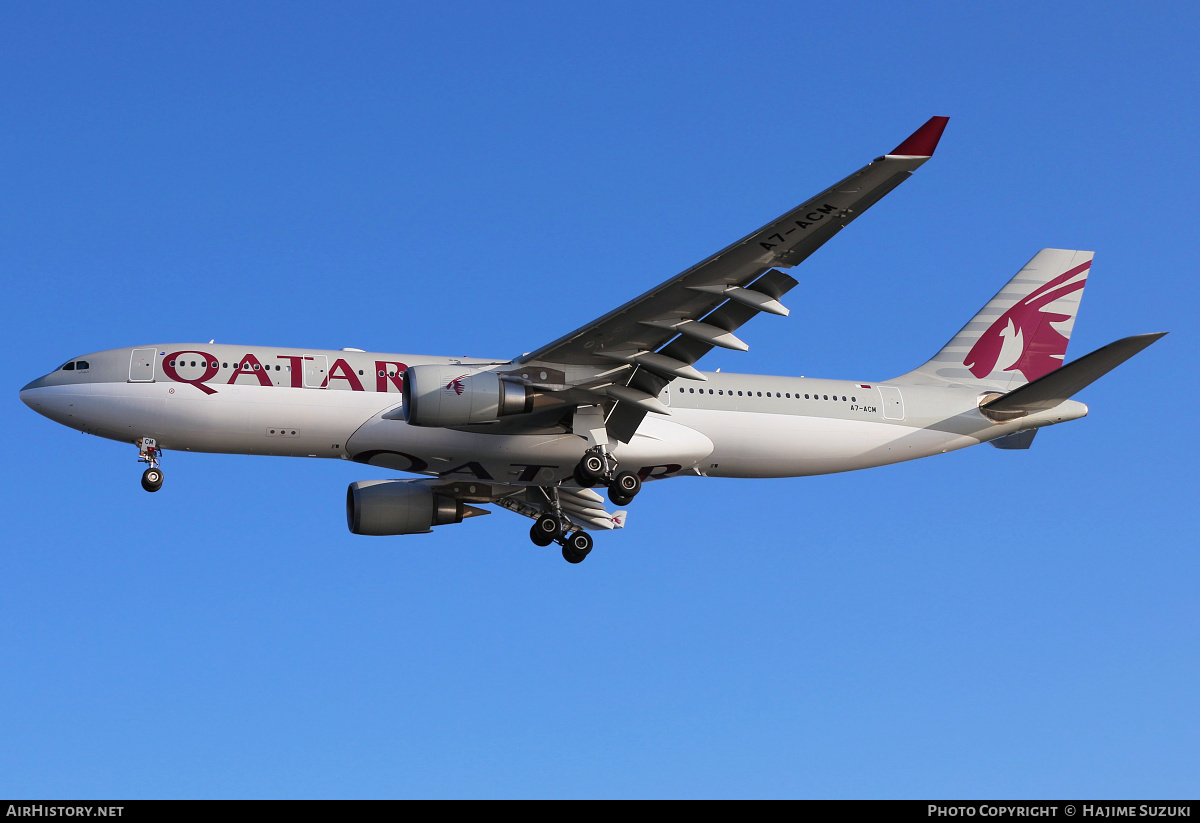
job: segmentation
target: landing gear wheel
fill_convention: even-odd
[[[590,477],[594,480],[600,480],[604,478],[606,466],[604,460],[600,455],[594,454],[587,454],[581,460],[578,466],[582,474]]]
[[[531,531],[531,539],[540,545],[547,545],[562,536],[563,528],[558,519],[551,515],[543,515],[536,520]],[[544,543],[539,541],[544,538]]]
[[[144,490],[148,492],[156,492],[161,488],[163,481],[163,473],[158,469],[153,467],[147,469],[143,474],[141,480],[141,484]]]
[[[566,540],[564,546],[571,549],[577,554],[584,557],[592,550],[593,544],[593,539],[586,533],[582,531],[577,531],[570,535]]]
[[[594,479],[586,475],[578,465],[573,472],[573,478],[576,484],[583,488],[591,488],[595,486],[597,481]]]
[[[642,482],[638,475],[632,472],[624,471],[616,475],[609,487],[609,499],[614,505],[621,506],[628,505],[641,489]]]
[[[615,492],[624,497],[631,499],[638,494],[642,485],[642,481],[638,475],[629,471],[624,471],[617,474],[614,478],[610,487],[610,493]]]
[[[577,564],[583,561],[586,555],[580,553],[571,548],[570,544],[568,543],[563,545],[562,550],[562,556],[568,563]]]

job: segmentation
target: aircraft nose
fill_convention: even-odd
[[[47,376],[42,376],[26,384],[21,390],[22,396],[26,391],[42,387],[47,383]]]
[[[42,376],[26,384],[20,391],[20,398],[26,405],[37,410],[36,401],[37,397],[42,394],[39,390],[44,388],[48,383],[47,376]]]

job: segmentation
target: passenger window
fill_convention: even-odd
[[[260,368],[259,364],[254,364],[253,369],[254,370],[260,370]]]

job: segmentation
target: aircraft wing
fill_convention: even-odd
[[[933,117],[890,153],[880,157],[848,177],[728,247],[637,298],[553,342],[515,360],[518,366],[548,366],[569,376],[570,367],[610,367],[603,378],[583,384],[564,379],[572,388],[589,390],[616,402],[605,420],[610,435],[628,442],[647,412],[668,413],[656,396],[673,378],[705,379],[691,366],[715,346],[744,351],[749,347],[732,333],[761,311],[785,316],[788,312],[778,300],[798,282],[778,269],[796,266],[877,201],[905,180],[932,155],[949,118]]]

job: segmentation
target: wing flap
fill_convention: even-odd
[[[557,490],[563,514],[581,528],[593,530],[607,530],[624,528],[627,514],[624,510],[610,513],[604,507],[603,498],[592,490],[558,486]],[[533,487],[496,486],[491,490],[493,497],[488,501],[521,515],[535,519],[551,510],[548,497],[542,489]]]
[[[704,324],[733,332],[765,309],[746,301],[729,299],[703,319]],[[680,334],[657,354],[678,362],[690,364],[696,362],[715,346],[705,340]],[[621,403],[610,416],[609,431],[612,437],[628,443],[646,413],[639,407],[627,408],[629,404]],[[772,268],[746,289],[776,302],[799,282],[787,274]],[[671,382],[670,378],[657,373],[650,367],[638,369],[631,375],[628,386],[655,397]]]

